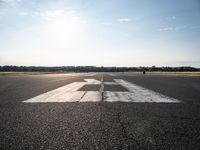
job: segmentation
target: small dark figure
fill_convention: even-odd
[[[143,71],[143,74],[146,74],[146,71]]]

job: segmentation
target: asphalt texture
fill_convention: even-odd
[[[104,150],[117,149],[142,149],[163,150],[167,149],[172,150],[200,150],[200,77],[145,75],[126,73],[96,73],[95,75],[89,74],[85,75],[81,74],[76,76],[62,74],[44,75],[0,76],[0,149],[21,149],[25,150],[30,149],[53,149],[51,150],[60,149],[100,149]],[[42,103],[21,103],[23,101],[38,95],[68,84],[75,82],[82,82],[87,78],[101,80],[103,75],[103,82],[114,82],[114,79],[123,79],[146,88],[177,99],[181,100],[181,103],[143,103],[103,102],[90,102]],[[112,91],[116,91],[127,90],[119,86],[107,85],[103,90]],[[83,90],[93,91],[99,90],[100,86],[84,86]]]

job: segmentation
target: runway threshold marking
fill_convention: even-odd
[[[42,94],[27,100],[23,101],[25,103],[36,103],[57,102],[98,102],[102,100],[104,101],[111,102],[141,102],[152,103],[150,102],[159,103],[180,103],[181,101],[164,95],[142,87],[124,80],[120,79],[114,79],[115,82],[103,82],[103,80],[99,81],[94,79],[85,79],[86,82],[74,82],[65,86],[56,89]],[[104,85],[120,85],[126,88],[129,91],[116,91],[118,92],[112,91],[104,91]],[[99,91],[77,91],[85,85],[101,85],[101,87]]]

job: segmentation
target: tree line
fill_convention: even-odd
[[[186,71],[195,72],[200,71],[200,68],[188,67],[190,66],[182,67],[158,67],[154,66],[150,67],[105,67],[87,66],[57,66],[53,67],[37,66],[11,66],[5,65],[7,66],[0,66],[0,71],[3,72],[127,72],[136,71],[134,72],[141,71],[151,71],[176,72],[188,72]]]

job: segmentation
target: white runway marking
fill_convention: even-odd
[[[101,82],[97,80],[93,79],[84,79],[87,83],[85,84],[101,84]]]
[[[28,100],[23,101],[23,102],[28,103],[48,102],[74,102],[78,101],[82,102],[89,101],[100,101],[99,93],[95,91],[96,92],[91,92],[79,91],[78,90],[85,85],[92,84],[100,84],[101,82],[97,80],[93,79],[86,79],[84,80],[88,82],[75,82],[62,87],[56,89],[51,91],[47,92],[35,97]]]
[[[95,76],[97,74],[95,73],[90,73],[86,74],[86,76]]]
[[[161,94],[142,87],[126,81],[119,79],[115,79],[115,82],[128,89],[131,92],[105,92],[106,94],[104,95],[108,98],[106,100],[111,102],[114,101],[135,102],[149,102],[166,103],[176,103],[180,102],[179,100],[172,98],[166,96]]]
[[[112,73],[107,73],[111,76],[116,76],[116,74]]]
[[[36,103],[45,102],[43,103],[50,102],[97,102],[102,100],[102,92],[103,94],[103,100],[109,102],[142,102],[169,103],[179,103],[180,101],[176,99],[168,97],[159,93],[150,90],[126,81],[119,79],[114,79],[115,82],[103,82],[103,75],[101,80],[102,81],[100,81],[93,79],[85,79],[86,82],[75,82],[67,85],[48,92],[42,94],[27,100],[23,101],[25,103]],[[126,92],[104,91],[104,85],[107,85],[105,84],[112,85],[120,85],[124,87],[129,91]],[[85,85],[89,85],[90,84],[101,85],[101,87],[100,91],[78,91],[79,89]]]
[[[100,92],[92,91],[87,91],[82,99],[80,99],[80,102],[94,102],[101,101],[101,96]]]

